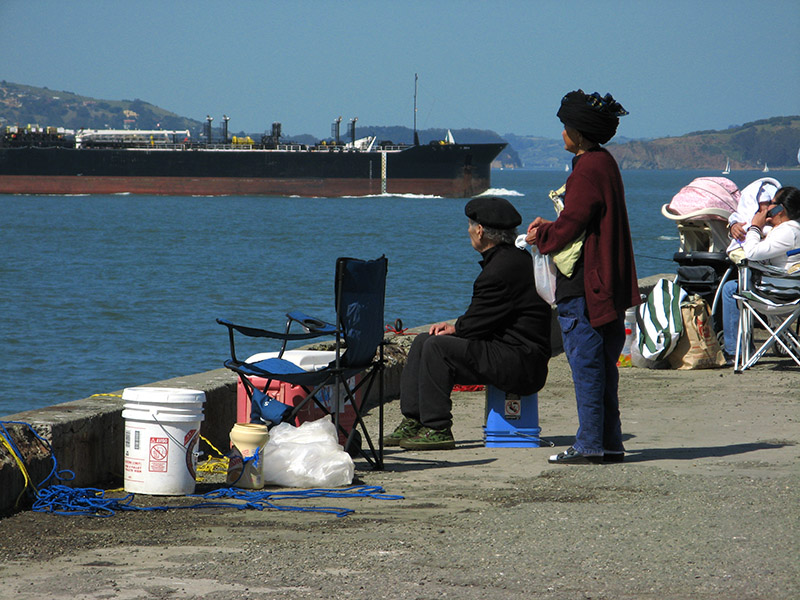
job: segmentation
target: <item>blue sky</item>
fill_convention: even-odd
[[[611,93],[632,113],[621,121],[619,134],[628,137],[660,137],[704,129],[718,129],[768,117],[800,114],[800,4],[795,0],[669,0],[653,1],[435,0],[427,1],[237,0],[0,0],[0,79],[111,100],[139,98],[183,116],[200,119],[211,113],[216,123],[227,113],[232,131],[264,132],[273,121],[281,121],[285,133],[328,136],[332,119],[358,117],[360,125],[413,125],[414,73],[419,73],[417,127],[473,128],[558,138],[562,129],[555,115],[561,95],[574,88]]]

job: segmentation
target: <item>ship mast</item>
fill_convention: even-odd
[[[413,129],[414,145],[419,145],[419,139],[417,131],[417,88],[418,76],[415,72],[415,79],[414,102]]]

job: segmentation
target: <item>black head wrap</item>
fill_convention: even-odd
[[[609,93],[602,97],[596,92],[588,96],[581,89],[567,93],[563,98],[557,115],[563,124],[577,130],[588,139],[599,144],[605,144],[615,135],[619,122],[619,117],[629,114]]]

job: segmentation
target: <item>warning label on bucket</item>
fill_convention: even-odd
[[[168,468],[169,444],[169,438],[155,437],[151,437],[149,449],[149,472],[167,472]]]
[[[521,412],[521,404],[519,398],[513,398],[507,397],[505,401],[505,413],[504,415],[506,419],[519,419]]]

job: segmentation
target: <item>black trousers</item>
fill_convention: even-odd
[[[472,385],[487,382],[467,357],[468,340],[451,335],[440,335],[420,334],[415,339],[409,351],[406,364],[401,376],[401,411],[404,416],[418,420],[425,426],[434,429],[442,429],[452,426],[452,402],[450,396],[454,384]]]

